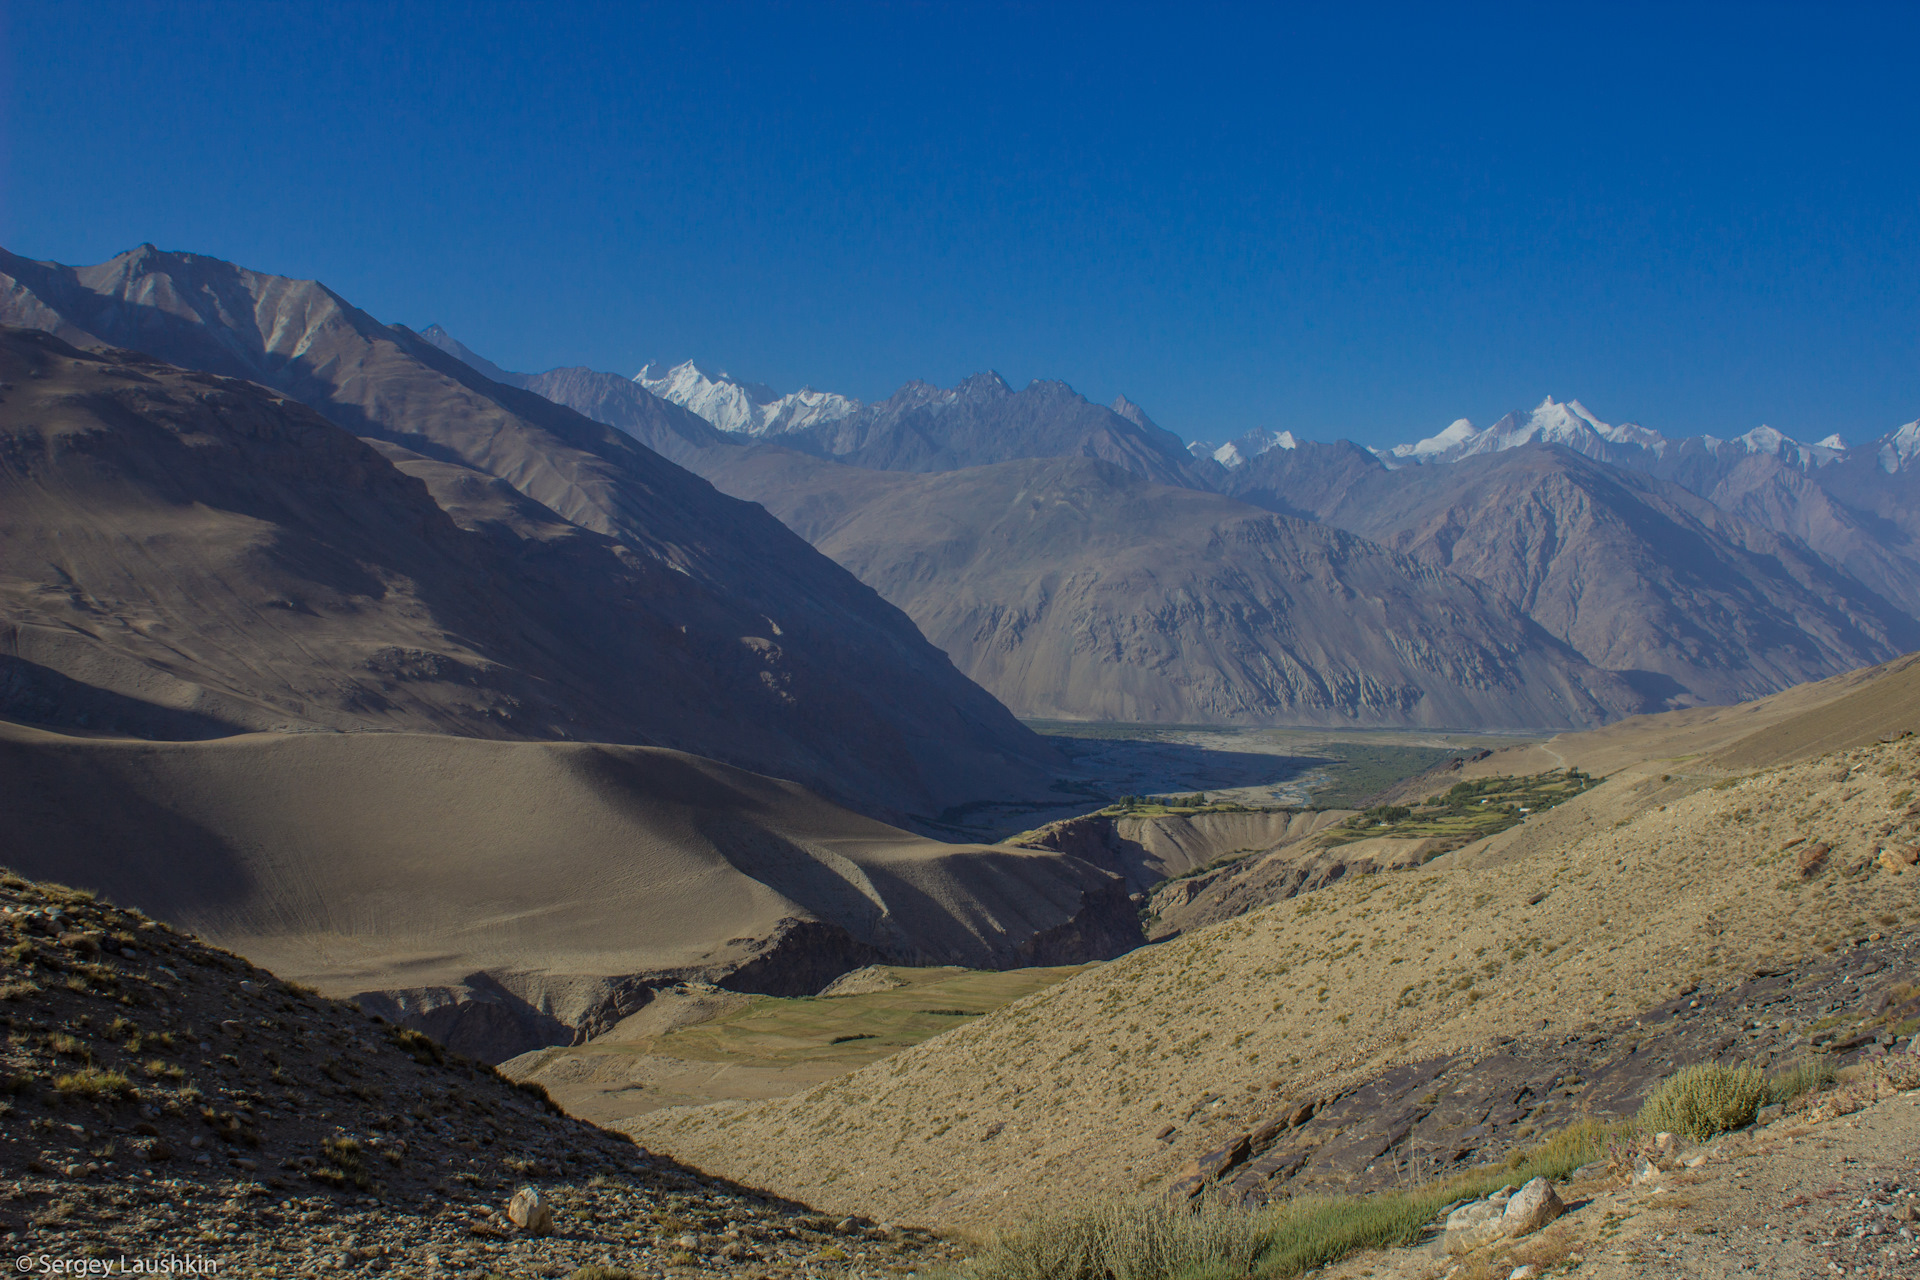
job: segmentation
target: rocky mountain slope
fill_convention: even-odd
[[[6,859],[28,875],[55,875],[144,908],[337,996],[348,996],[489,1061],[599,1031],[647,1004],[656,990],[688,979],[783,995],[812,994],[844,972],[878,961],[996,968],[1107,959],[1143,942],[1125,881],[1073,855],[925,840],[833,805],[795,785],[672,751],[598,744],[495,742],[432,734],[251,734],[177,745],[46,732],[0,723],[0,806],[8,815]]]
[[[871,1204],[915,1221],[990,1222],[1045,1204],[1166,1186],[1196,1170],[1244,1169],[1241,1137],[1273,1154],[1300,1112],[1374,1086],[1392,1096],[1427,1064],[1471,1058],[1507,1064],[1584,1043],[1612,1063],[1632,1048],[1627,1031],[1678,999],[1682,1020],[1759,971],[1813,965],[1847,947],[1911,940],[1920,747],[1911,738],[1736,775],[1677,760],[1645,759],[1506,834],[1401,871],[1340,880],[1322,889],[1133,953],[868,1069],[786,1100],[653,1113],[628,1126],[647,1143],[779,1190]],[[1406,1093],[1435,1139],[1419,1148],[1441,1168],[1518,1136],[1530,1113],[1562,1087],[1577,1106],[1588,1077],[1561,1069],[1490,1088],[1484,1106],[1437,1110],[1434,1090]],[[1355,1101],[1351,1119],[1314,1135],[1332,1170],[1351,1178],[1410,1155],[1405,1132],[1374,1128],[1375,1111]],[[1747,1054],[1745,1033],[1708,1041],[1713,1054]],[[1778,1042],[1801,1050],[1817,1026],[1795,1027]],[[1258,1169],[1263,1179],[1302,1168],[1279,1159]],[[1605,1105],[1631,1107],[1637,1095],[1627,1088]],[[1450,1133],[1478,1135],[1448,1149]]]
[[[1726,704],[1885,659],[1920,644],[1920,626],[1900,608],[1800,544],[1729,513],[1679,487],[1596,461],[1562,447],[1535,444],[1438,465],[1390,469],[1350,444],[1270,450],[1234,472],[1228,487],[1245,501],[1319,519],[1485,584],[1597,667],[1618,673],[1655,702]]]
[[[1592,724],[1639,707],[1639,699],[1615,678],[1590,668],[1484,591],[1458,578],[1326,527],[1268,514],[1211,494],[1151,483],[1108,463],[1079,459],[1014,462],[925,477],[819,463],[781,449],[730,455],[712,474],[725,490],[761,504],[900,607],[971,676],[1023,716],[1179,723],[1385,724],[1494,727]]]
[[[270,509],[237,511],[225,486],[250,484],[239,461],[222,473],[189,467],[179,489],[157,471],[101,489],[146,531],[189,517],[170,495],[201,503],[228,543],[306,541],[305,559],[280,558],[273,572],[296,581],[188,591],[133,538],[75,537],[97,562],[65,566],[71,585],[48,578],[62,559],[28,558],[19,585],[62,653],[111,647],[148,654],[127,670],[200,683],[197,662],[216,662],[217,646],[194,643],[152,658],[167,642],[141,629],[151,589],[175,637],[199,636],[215,607],[262,644],[328,626],[344,637],[402,575],[412,615],[438,635],[368,644],[331,670],[382,661],[392,668],[343,681],[301,676],[303,697],[380,728],[386,690],[444,667],[454,683],[486,684],[496,666],[529,668],[541,696],[570,735],[665,744],[787,776],[889,816],[935,813],[956,803],[1043,787],[1053,765],[1048,750],[920,636],[910,621],[756,507],[729,499],[620,431],[482,375],[406,330],[380,325],[318,284],[262,275],[209,259],[142,249],[82,270],[0,256],[0,318],[76,339],[124,344],[223,377],[254,380],[315,408],[338,426],[339,476],[315,472],[322,487],[380,475],[424,481],[380,529],[420,521],[444,544],[467,546],[468,572],[450,577],[425,560],[377,573],[328,541],[351,542],[357,534],[341,517],[307,519],[292,487],[273,490]],[[190,409],[209,388],[142,372],[141,381],[51,353],[38,377],[22,367],[3,409],[9,434],[36,456],[32,479],[10,466],[7,481],[18,494],[44,487],[32,528],[16,523],[9,546],[81,534],[111,516],[110,508],[70,501],[94,454],[43,451],[36,418],[57,403],[96,451],[158,447],[143,410],[179,420],[167,467],[216,456],[187,447],[186,432],[207,429],[223,439],[222,457],[279,447],[292,467],[308,466],[288,435],[272,446]],[[488,719],[483,705],[454,731],[553,737],[558,730],[546,715]],[[91,419],[94,390],[71,396],[60,379],[89,377],[116,386],[113,412]],[[216,394],[268,417],[291,411],[236,383]],[[496,657],[491,649],[520,614],[540,630]],[[504,618],[495,626],[474,594],[485,583],[500,589]],[[91,670],[31,659],[85,685]],[[455,599],[472,602],[466,615],[426,618]],[[468,536],[457,538],[429,508],[436,501]],[[409,554],[415,539],[400,539],[387,558]],[[354,441],[347,432],[375,441],[387,460]],[[253,553],[221,571],[261,566]]]
[[[1920,641],[1920,542],[1893,513],[1912,506],[1893,436],[1869,476],[1834,442],[1804,446],[1764,427],[1737,441],[1669,440],[1636,425],[1609,426],[1577,403],[1547,402],[1481,430],[1462,420],[1430,439],[1377,454],[1349,443],[1309,444],[1289,433],[1256,431],[1220,447],[1179,444],[1125,397],[1101,410],[1058,383],[1037,383],[1016,394],[995,376],[983,374],[947,392],[916,382],[880,406],[836,401],[805,422],[783,418],[801,404],[686,364],[645,384],[729,426],[728,441],[777,440],[780,451],[726,449],[640,423],[634,431],[729,491],[766,501],[783,518],[796,506],[765,473],[794,452],[870,470],[945,473],[1012,459],[1094,457],[1161,484],[1220,492],[1274,512],[1334,525],[1488,584],[1513,606],[1633,691],[1634,706],[1674,707],[1755,697],[1888,657]],[[1022,711],[1038,705],[1005,674],[991,673],[972,646],[993,628],[968,623],[927,632],[962,665]],[[1171,704],[1124,683],[1091,698],[1074,689],[1039,713],[1128,717],[1122,706]],[[814,506],[823,484],[843,483],[850,502],[868,502],[875,488],[848,471],[812,470],[789,460]],[[1239,667],[1206,654],[1194,664],[1253,703],[1266,695]],[[967,588],[998,616],[1021,617],[1031,610],[1011,577],[989,598],[977,582]],[[607,422],[626,420],[585,389],[555,384],[548,394]],[[928,628],[883,565],[865,578]],[[1058,570],[1045,545],[1021,545],[1029,570]],[[1205,695],[1186,699],[1189,714],[1219,714]],[[909,522],[879,541],[915,541]],[[1159,531],[1139,526],[1142,552]],[[478,369],[494,367],[452,342]]]
[[[103,1264],[187,1273],[259,1276],[366,1270],[399,1274],[574,1273],[576,1268],[699,1267],[703,1274],[751,1275],[794,1265],[829,1274],[885,1275],[893,1265],[946,1261],[953,1251],[921,1234],[834,1220],[652,1157],[623,1137],[562,1115],[539,1090],[517,1087],[425,1038],[313,993],[136,911],[103,904],[90,895],[0,872],[0,1001],[10,1032],[0,1058],[7,1095],[0,1105],[0,1233],[24,1271]],[[546,1231],[516,1225],[509,1201],[519,1187],[532,1187],[551,1215]]]

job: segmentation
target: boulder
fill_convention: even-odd
[[[1814,876],[1825,863],[1831,847],[1828,843],[1820,842],[1809,846],[1802,851],[1798,858],[1798,873],[1804,878]]]
[[[543,1199],[537,1189],[530,1187],[523,1187],[516,1192],[507,1205],[506,1212],[509,1219],[516,1226],[533,1235],[548,1235],[554,1231],[554,1221],[551,1208]]]
[[[1550,1181],[1544,1177],[1535,1177],[1523,1186],[1508,1202],[1501,1218],[1502,1233],[1512,1238],[1532,1234],[1567,1211]]]

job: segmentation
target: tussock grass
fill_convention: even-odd
[[[1470,1171],[1405,1190],[1366,1196],[1299,1197],[1259,1211],[1208,1198],[1195,1207],[1146,1196],[1112,1201],[1033,1219],[1017,1229],[992,1236],[983,1250],[952,1274],[953,1280],[1225,1280],[1252,1275],[1274,1280],[1301,1275],[1362,1249],[1399,1247],[1414,1243],[1445,1206],[1539,1176],[1562,1181],[1574,1170],[1603,1156],[1608,1143],[1634,1127],[1588,1120],[1562,1130],[1537,1145],[1515,1153],[1504,1165]]]
[[[1656,1088],[1646,1099],[1637,1119],[1644,1129],[1655,1132],[1670,1131],[1696,1142],[1705,1142],[1718,1135],[1751,1125],[1759,1108],[1767,1103],[1772,1092],[1766,1076],[1758,1069],[1705,1063],[1681,1069]]]
[[[131,1081],[123,1072],[86,1067],[77,1071],[60,1075],[54,1081],[54,1088],[63,1095],[92,1099],[121,1099],[134,1097],[136,1091]]]
[[[1775,1105],[1785,1105],[1806,1094],[1832,1088],[1837,1082],[1837,1071],[1830,1063],[1809,1061],[1804,1061],[1772,1077],[1768,1082],[1768,1102]]]

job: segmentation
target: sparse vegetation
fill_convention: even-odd
[[[991,1237],[985,1249],[956,1272],[955,1280],[1225,1280],[1248,1275],[1284,1280],[1330,1263],[1361,1249],[1400,1247],[1415,1241],[1443,1207],[1457,1200],[1482,1197],[1504,1185],[1540,1176],[1562,1181],[1575,1169],[1596,1159],[1633,1127],[1586,1121],[1563,1130],[1538,1145],[1515,1153],[1504,1165],[1471,1171],[1410,1190],[1369,1196],[1300,1197],[1267,1209],[1252,1209],[1208,1199],[1194,1209],[1159,1198],[1129,1198],[1034,1219],[1021,1228]]]
[[[1648,1096],[1638,1116],[1640,1126],[1651,1132],[1670,1131],[1697,1143],[1751,1124],[1760,1106],[1767,1103],[1772,1092],[1768,1080],[1759,1069],[1706,1063],[1683,1068],[1667,1079]]]
[[[127,1099],[135,1096],[136,1090],[127,1076],[122,1072],[86,1067],[75,1072],[59,1075],[54,1082],[55,1089],[65,1096],[97,1100]]]

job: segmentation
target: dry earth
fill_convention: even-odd
[[[565,1276],[591,1264],[655,1276],[760,1276],[789,1272],[883,1276],[953,1256],[945,1244],[915,1233],[819,1215],[649,1156],[621,1136],[564,1116],[537,1089],[519,1088],[421,1037],[314,994],[141,914],[93,902],[89,896],[0,873],[0,1006],[8,1031],[0,1068],[0,1240],[24,1272],[72,1266],[199,1260],[198,1274],[279,1277],[346,1271],[415,1276]],[[556,1211],[553,1235],[517,1230],[503,1210],[519,1186],[533,1186]]]
[[[1861,748],[1744,777],[1641,758],[1597,788],[1511,831],[1404,872],[1352,879],[1132,954],[889,1059],[784,1101],[656,1112],[625,1126],[652,1147],[782,1192],[924,1223],[983,1223],[1092,1196],[1164,1185],[1187,1162],[1267,1119],[1271,1099],[1329,1097],[1402,1064],[1493,1048],[1507,1036],[1597,1028],[1693,986],[1731,988],[1755,969],[1794,963],[1878,931],[1903,938],[1919,918],[1916,874],[1890,855],[1912,841],[1920,747],[1913,739]],[[1804,734],[1789,711],[1773,720],[1779,754],[1791,757]],[[1667,741],[1701,736],[1684,722],[1654,724]],[[1829,851],[1802,877],[1800,857],[1822,843]],[[1802,695],[1801,713],[1823,700]]]

